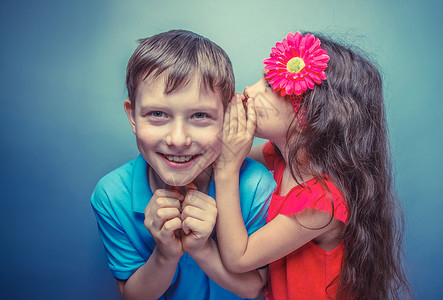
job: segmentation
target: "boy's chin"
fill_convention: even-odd
[[[171,177],[167,178],[163,178],[164,183],[169,186],[172,187],[183,187],[191,183],[192,183],[195,178],[178,178]]]

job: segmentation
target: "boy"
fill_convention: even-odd
[[[224,299],[253,298],[258,295],[265,282],[267,269],[261,269],[242,274],[231,274],[222,265],[215,238],[214,227],[217,215],[215,200],[215,186],[212,177],[212,165],[220,152],[221,142],[218,136],[222,130],[224,110],[234,94],[234,77],[230,60],[222,49],[208,39],[188,31],[174,30],[143,39],[128,62],[126,83],[129,98],[124,101],[124,108],[135,136],[140,154],[138,158],[115,170],[101,179],[94,190],[91,201],[97,220],[101,237],[107,252],[108,263],[123,297],[129,299]],[[250,234],[264,225],[269,198],[275,186],[272,176],[263,166],[250,160],[245,160],[240,177],[240,188],[243,218]]]

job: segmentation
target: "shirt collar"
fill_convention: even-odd
[[[135,162],[133,170],[132,179],[132,208],[134,212],[144,213],[146,207],[153,195],[148,182],[147,175],[147,163],[145,159],[140,155],[139,155]]]

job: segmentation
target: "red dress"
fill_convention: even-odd
[[[340,272],[343,249],[343,244],[328,252],[311,241],[288,255],[270,264],[268,285],[265,291],[266,299],[334,299],[337,291],[338,280],[326,290],[326,288]],[[301,186],[294,186],[286,196],[280,196],[281,181],[286,164],[282,157],[276,154],[271,143],[267,142],[264,147],[263,154],[269,168],[274,171],[274,178],[277,183],[277,188],[272,197],[268,214],[267,222],[269,222],[279,214],[288,215],[293,215],[307,207],[332,213],[332,205],[329,193],[324,191],[319,183],[314,178],[305,183],[309,188]],[[332,197],[334,206],[334,218],[346,223],[348,213],[345,200],[342,194],[332,182],[325,181]]]

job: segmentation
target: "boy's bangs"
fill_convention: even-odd
[[[227,61],[225,56],[220,55],[211,49],[207,49],[206,45],[200,45],[198,51],[194,51],[195,55],[180,57],[170,64],[168,68],[157,69],[155,75],[157,76],[166,71],[165,82],[165,89],[164,93],[167,94],[187,85],[196,71],[200,76],[201,83],[206,90],[216,93],[218,92],[222,93],[223,105],[225,109],[227,104],[234,94],[234,77],[228,66],[231,61]]]

